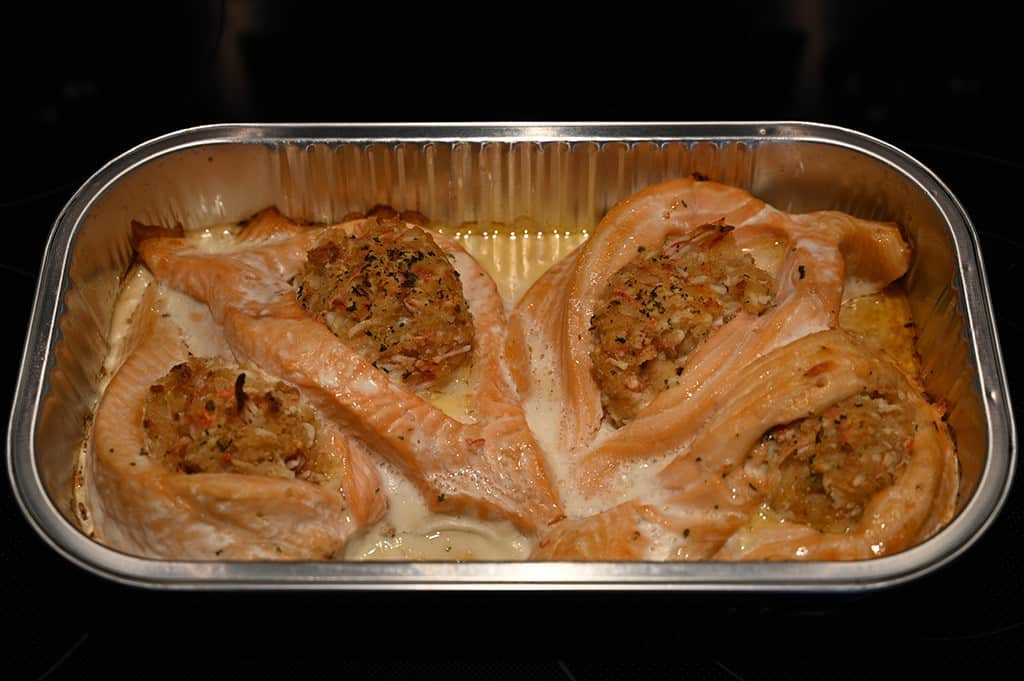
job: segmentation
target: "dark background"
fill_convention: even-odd
[[[811,120],[848,126],[894,143],[929,166],[961,199],[979,232],[1012,390],[1021,385],[1022,362],[1012,350],[1022,325],[1013,303],[1023,251],[1018,204],[1023,179],[1021,36],[1013,18],[983,4],[902,6],[896,3],[716,2],[695,8],[684,3],[597,3],[569,8],[498,2],[457,9],[430,3],[365,2],[324,7],[266,0],[259,2],[164,2],[95,7],[28,2],[5,10],[2,181],[0,185],[0,282],[7,308],[7,357],[0,367],[2,414],[8,411],[42,250],[55,216],[77,187],[106,161],[150,137],[191,125],[220,122],[344,121]],[[291,677],[298,678],[671,679],[990,678],[1024,663],[1024,495],[1018,482],[997,521],[977,544],[950,565],[910,584],[868,595],[515,594],[165,593],[125,588],[87,574],[58,557],[29,529],[6,484],[0,491],[0,602],[7,631],[0,638],[0,675],[12,679]]]

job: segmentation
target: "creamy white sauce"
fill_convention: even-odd
[[[663,489],[658,478],[659,473],[675,458],[674,453],[667,453],[655,457],[645,458],[622,464],[616,469],[615,475],[610,478],[607,492],[594,498],[595,512],[609,508],[629,500],[639,499],[647,502],[653,500]]]
[[[604,511],[624,502],[635,499],[649,499],[661,488],[656,476],[671,459],[668,455],[623,464],[599,495],[587,496],[578,485],[577,467],[586,452],[599,445],[617,430],[604,421],[589,448],[576,452],[563,451],[560,440],[563,417],[563,395],[553,367],[549,362],[550,353],[542,353],[543,360],[535,362],[530,395],[523,405],[528,424],[545,457],[546,468],[560,494],[567,518],[582,518]]]
[[[555,369],[551,362],[551,352],[541,352],[532,357],[530,394],[524,403],[524,411],[529,425],[537,442],[545,452],[557,452],[560,448],[560,434],[563,420],[562,389],[555,375]]]
[[[574,458],[560,453],[560,428],[563,416],[560,400],[533,396],[524,403],[524,413],[529,427],[544,456],[547,471],[560,495],[566,515],[570,517],[579,517],[586,503],[581,497],[574,478]]]
[[[110,330],[108,337],[109,350],[103,364],[103,378],[100,383],[100,395],[106,387],[110,379],[123,362],[131,348],[126,347],[129,339],[132,318],[147,289],[153,282],[153,278],[149,270],[138,264],[129,271],[122,285],[122,289],[115,303]]]
[[[367,533],[349,542],[345,554],[345,560],[437,560],[454,561],[487,560],[499,561],[527,559],[534,547],[533,542],[507,521],[484,521],[460,516],[436,514],[429,511],[420,494],[406,478],[387,463],[378,463],[383,485],[389,500],[389,509],[384,519],[369,529]]]

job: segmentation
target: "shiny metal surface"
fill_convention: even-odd
[[[80,188],[57,219],[44,257],[8,433],[8,467],[17,498],[29,521],[53,548],[78,565],[113,580],[155,588],[218,589],[299,588],[857,590],[896,584],[932,571],[968,548],[992,521],[1008,492],[1017,452],[1013,419],[977,238],[960,203],[932,173],[898,149],[850,130],[807,123],[611,123],[607,124],[291,125],[224,125],[182,130],[143,144],[109,163]],[[590,227],[616,202],[652,182],[694,172],[740,186],[782,209],[797,211],[831,208],[903,224],[916,256],[907,280],[928,392],[945,401],[960,451],[963,478],[959,512],[949,526],[927,542],[899,554],[861,563],[285,563],[169,562],[135,558],[104,548],[77,529],[71,504],[73,464],[96,397],[113,302],[132,255],[128,239],[130,220],[190,227],[237,221],[272,203],[295,218],[324,221],[380,203],[417,210],[447,223],[529,220],[540,225]]]

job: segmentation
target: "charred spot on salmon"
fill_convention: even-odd
[[[325,325],[338,337],[383,371],[398,376],[411,386],[424,387],[443,382],[470,358],[473,341],[472,319],[458,275],[450,261],[428,233],[399,220],[376,218],[365,223],[363,235],[350,236],[339,230],[328,230],[313,249],[308,252],[306,264],[296,280],[299,287],[298,300],[307,313]]]
[[[244,388],[246,376],[245,373],[240,373],[236,378],[234,384],[234,392],[237,408],[240,411],[244,409],[244,405],[247,397]]]
[[[183,365],[176,366],[156,384],[162,389],[148,391],[143,410],[145,448],[138,454],[152,457],[168,470],[189,474],[206,473],[243,473],[323,483],[337,476],[337,463],[317,446],[317,421],[310,407],[303,402],[297,389],[284,383],[265,379],[256,371],[241,372],[218,361],[193,358]]]
[[[875,494],[895,483],[906,466],[913,446],[914,421],[912,408],[899,402],[897,395],[863,393],[842,400],[821,413],[770,430],[754,449],[752,458],[767,465],[766,499],[769,505],[784,518],[807,524],[821,531],[844,533],[851,530],[862,517],[865,506]]]
[[[774,284],[770,275],[755,266],[753,258],[737,248],[730,224],[707,224],[684,237],[669,237],[661,248],[647,249],[610,277],[592,315],[590,328],[593,339],[591,354],[594,377],[601,390],[605,414],[614,425],[628,423],[662,391],[673,387],[681,381],[687,360],[712,332],[741,312],[756,315],[770,307]]]

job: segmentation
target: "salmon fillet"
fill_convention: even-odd
[[[88,461],[94,526],[97,539],[113,548],[149,557],[173,559],[249,559],[282,560],[328,559],[338,555],[349,538],[383,515],[386,506],[376,469],[366,455],[351,447],[347,437],[328,423],[320,423],[319,446],[341,465],[341,487],[333,488],[302,481],[235,473],[182,473],[165,468],[146,450],[143,413],[147,393],[171,368],[191,357],[178,327],[163,315],[152,285],[134,314],[130,341],[133,347],[110,381],[97,410]]]
[[[895,403],[890,409],[905,408],[910,422],[910,436],[904,445],[908,458],[893,482],[870,496],[859,519],[843,532],[822,531],[805,523],[772,515],[755,519],[733,535],[713,557],[717,559],[776,559],[843,560],[869,558],[897,552],[929,537],[953,517],[960,474],[954,446],[940,410],[928,402],[919,386],[889,359],[864,350],[862,342],[846,332],[835,330],[807,336],[753,363],[740,379],[742,388],[736,390],[685,458],[681,457],[661,473],[667,487],[684,496],[701,478],[725,468],[744,467],[743,455],[771,428],[809,415],[824,413],[829,406],[862,393],[891,395]],[[752,491],[748,502],[760,501],[765,482],[755,466],[744,472]],[[691,465],[700,456],[702,474]],[[854,448],[871,444],[852,442]]]
[[[675,539],[664,544],[659,555],[642,554],[644,558],[683,560],[853,560],[888,555],[927,539],[953,517],[960,474],[954,446],[939,409],[929,403],[918,385],[886,357],[865,351],[860,340],[842,330],[830,330],[809,335],[756,359],[737,375],[737,382],[711,420],[684,453],[673,458],[659,473],[660,488],[644,500],[647,514],[636,513],[638,499],[593,516],[556,524],[542,540],[538,555],[546,559],[581,558],[593,560],[616,559],[621,547],[637,541],[640,548],[649,547],[647,524],[656,523]],[[883,392],[894,397],[890,409],[904,408],[909,418],[908,441],[896,443],[906,449],[906,459],[890,483],[867,496],[862,513],[843,531],[827,531],[799,518],[785,517],[770,502],[770,463],[756,457],[756,445],[776,428],[812,416],[828,413],[830,407],[856,395]],[[855,451],[870,444],[853,442]]]

